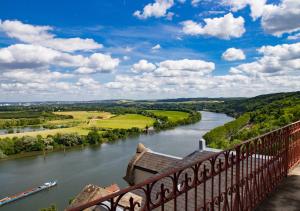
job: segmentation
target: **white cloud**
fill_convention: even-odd
[[[133,48],[128,46],[126,46],[125,51],[126,52],[132,52],[133,50]]]
[[[183,31],[185,34],[192,35],[204,35],[217,37],[221,39],[225,39],[228,40],[232,38],[236,38],[240,37],[244,34],[245,30],[244,25],[244,21],[243,17],[241,17],[235,18],[230,12],[222,17],[218,18],[208,18],[204,19],[205,24],[203,27],[202,25],[190,20],[186,21],[182,23],[183,27]]]
[[[300,0],[282,0],[277,4],[267,4],[267,0],[224,0],[223,4],[231,6],[231,11],[235,12],[244,8],[249,5],[251,10],[251,15],[254,21],[261,16],[261,24],[264,31],[275,36],[281,36],[285,33],[289,33],[296,32],[300,30]]]
[[[192,0],[191,3],[192,6],[197,7],[199,4],[201,0]]]
[[[147,4],[143,9],[143,11],[138,11],[140,10],[135,11],[133,15],[140,19],[146,19],[152,17],[158,18],[163,17],[169,17],[170,19],[170,14],[168,14],[167,10],[171,8],[174,4],[174,1],[172,0],[155,0],[155,2],[151,4],[152,3]]]
[[[282,2],[278,5],[269,4],[264,7],[264,10],[261,22],[263,28],[266,32],[276,36],[280,36],[285,33],[290,33],[295,32],[300,30],[300,1],[298,0],[282,0]]]
[[[263,77],[261,76],[286,75],[295,75],[300,69],[300,43],[296,43],[294,44],[285,44],[273,46],[264,46],[258,49],[258,50],[263,56],[256,61],[249,63],[242,64],[236,67],[230,69],[231,74],[245,74],[258,76]]]
[[[152,50],[157,50],[161,49],[161,46],[158,44],[154,46],[153,45]]]
[[[126,61],[130,59],[130,57],[128,56],[123,56],[123,60]]]
[[[135,75],[134,76],[128,75],[120,75],[116,76],[115,80],[104,85],[106,88],[125,91],[129,93],[149,93],[147,94],[156,93],[160,93],[159,96],[163,93],[176,94],[175,90],[176,91],[181,90],[188,90],[192,87],[198,86],[198,88],[203,87],[211,86],[212,84],[208,79],[206,82],[206,79],[215,68],[214,63],[201,60],[194,60],[184,59],[180,60],[167,60],[160,62],[157,66],[153,71],[154,66],[151,66],[151,71],[145,71],[141,74]]]
[[[24,83],[46,83],[53,80],[57,80],[74,77],[72,76],[74,75],[64,73],[56,72],[51,72],[50,70],[46,69],[40,69],[36,70],[30,69],[12,69],[14,70],[4,71],[0,74],[1,76],[0,81],[7,81],[17,83],[15,82]]]
[[[261,55],[256,61],[239,65],[230,69],[230,73],[218,76],[212,74],[215,68],[215,64],[213,63],[201,60],[191,60],[187,59],[177,60],[166,60],[158,63],[155,70],[135,75],[119,75],[112,81],[104,85],[107,89],[114,89],[114,92],[122,92],[126,91],[130,96],[141,96],[143,99],[146,93],[148,98],[150,96],[168,97],[172,96],[176,97],[185,96],[251,96],[273,92],[294,91],[300,89],[300,77],[299,73],[300,69],[300,42],[293,44],[287,44],[272,46],[263,46],[257,50]]]
[[[82,77],[84,78],[80,78],[77,82],[76,85],[79,87],[94,91],[96,91],[101,87],[100,83],[92,78],[88,77]]]
[[[288,38],[286,39],[291,40],[295,40],[300,39],[300,33],[299,33],[292,35],[288,36]]]
[[[140,60],[139,62],[133,65],[131,69],[132,71],[132,72],[136,73],[145,72],[150,72],[154,70],[155,68],[156,70],[156,66],[154,64],[150,63],[146,60]]]
[[[181,60],[167,60],[160,63],[159,62],[159,67],[156,72],[161,71],[165,72],[163,73],[169,72],[184,71],[200,73],[202,75],[208,74],[212,72],[215,68],[215,64],[211,62],[207,62],[202,60],[197,60],[183,59]]]
[[[66,67],[77,68],[76,72],[81,73],[109,72],[113,71],[119,64],[119,59],[100,53],[94,53],[89,56],[85,57],[81,55],[74,55],[57,51],[52,49],[36,45],[22,44],[17,44],[4,48],[0,49],[0,67],[8,69],[13,69],[36,68],[53,66],[60,67]]]
[[[16,20],[12,21],[8,20],[1,22],[0,20],[0,30],[7,34],[9,37],[14,38],[22,42],[46,47],[61,51],[70,52],[78,51],[80,50],[84,51],[88,51],[97,49],[102,48],[102,45],[96,42],[92,39],[70,38],[56,38],[54,34],[48,32],[54,29],[49,26],[36,26],[28,24],[25,24],[21,22]]]
[[[43,99],[64,100],[62,97],[71,96],[77,96],[75,99],[83,93],[89,93],[90,96],[97,94],[103,89],[99,82],[92,78],[81,74],[101,73],[112,72],[117,68],[120,62],[119,58],[114,58],[108,54],[91,52],[103,46],[91,39],[71,38],[58,38],[51,34],[52,27],[46,26],[36,26],[28,24],[24,24],[19,21],[0,21],[0,30],[10,38],[14,38],[17,43],[6,47],[0,48],[0,84],[1,100],[7,99],[16,100],[30,100],[34,99],[39,100]],[[83,95],[84,99],[87,96]]]
[[[227,61],[231,61],[244,60],[246,57],[244,53],[241,49],[231,48],[228,49],[222,54],[222,58]]]
[[[235,12],[244,8],[249,5],[250,7],[251,13],[251,17],[255,20],[260,17],[263,13],[265,4],[266,4],[267,0],[223,0],[223,4],[230,6],[232,11]]]

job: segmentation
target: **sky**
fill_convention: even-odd
[[[49,101],[124,99],[154,99],[188,97],[249,97],[261,94],[300,90],[300,0],[294,0],[113,0],[91,0],[87,1],[73,0],[28,0],[24,1],[14,0],[1,0],[0,12],[0,102]]]

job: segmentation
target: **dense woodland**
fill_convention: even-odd
[[[228,101],[218,105],[211,106],[210,110],[218,112],[223,112],[233,116],[238,117],[235,121],[228,123],[209,132],[204,136],[209,146],[219,148],[227,148],[233,145],[281,127],[290,123],[300,120],[300,92],[294,92],[290,93],[281,93],[257,96],[253,98]]]

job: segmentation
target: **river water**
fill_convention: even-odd
[[[44,126],[29,126],[27,127],[16,127],[11,129],[13,133],[22,133],[27,132],[40,131],[48,129],[43,127]],[[0,135],[9,134],[9,129],[0,129]]]
[[[109,144],[104,144],[98,147],[89,147],[82,149],[73,150],[68,152],[57,152],[49,154],[44,161],[43,156],[38,156],[5,161],[0,162],[0,198],[20,192],[39,185],[47,181],[54,180],[58,180],[58,186],[6,205],[0,208],[0,211],[37,211],[41,208],[56,204],[61,211],[67,206],[69,200],[81,191],[80,190],[87,184],[94,184],[102,186],[106,186],[116,182],[121,188],[127,185],[123,180],[128,162],[134,154],[138,143],[140,142],[154,151],[160,152],[182,157],[187,155],[198,149],[198,140],[208,131],[233,119],[225,114],[214,113],[202,111],[202,121],[195,124],[185,126],[181,126],[171,130],[161,132],[151,135],[142,135],[138,137],[122,140]]]

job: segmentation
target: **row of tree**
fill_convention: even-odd
[[[22,112],[0,112],[0,129],[10,129],[16,127],[22,127],[26,126],[39,125],[51,120],[71,119],[74,117],[70,115],[59,115],[49,112],[38,112],[24,111]]]
[[[188,111],[189,113],[188,117],[186,118],[175,121],[170,121],[167,116],[155,116],[156,120],[153,125],[153,126],[157,131],[161,130],[165,130],[171,128],[173,128],[180,125],[185,125],[195,123],[201,120],[201,113],[196,111]]]
[[[4,158],[8,155],[12,155],[24,152],[41,151],[47,150],[60,149],[66,147],[70,147],[82,145],[89,145],[100,144],[106,142],[110,142],[115,141],[121,139],[125,139],[131,136],[139,135],[142,131],[138,128],[133,128],[129,129],[116,129],[103,131],[93,130],[89,132],[86,136],[79,135],[75,133],[67,134],[62,134],[50,135],[45,138],[39,135],[35,137],[25,136],[20,138],[16,137],[12,138],[6,138],[0,139],[0,158]]]

